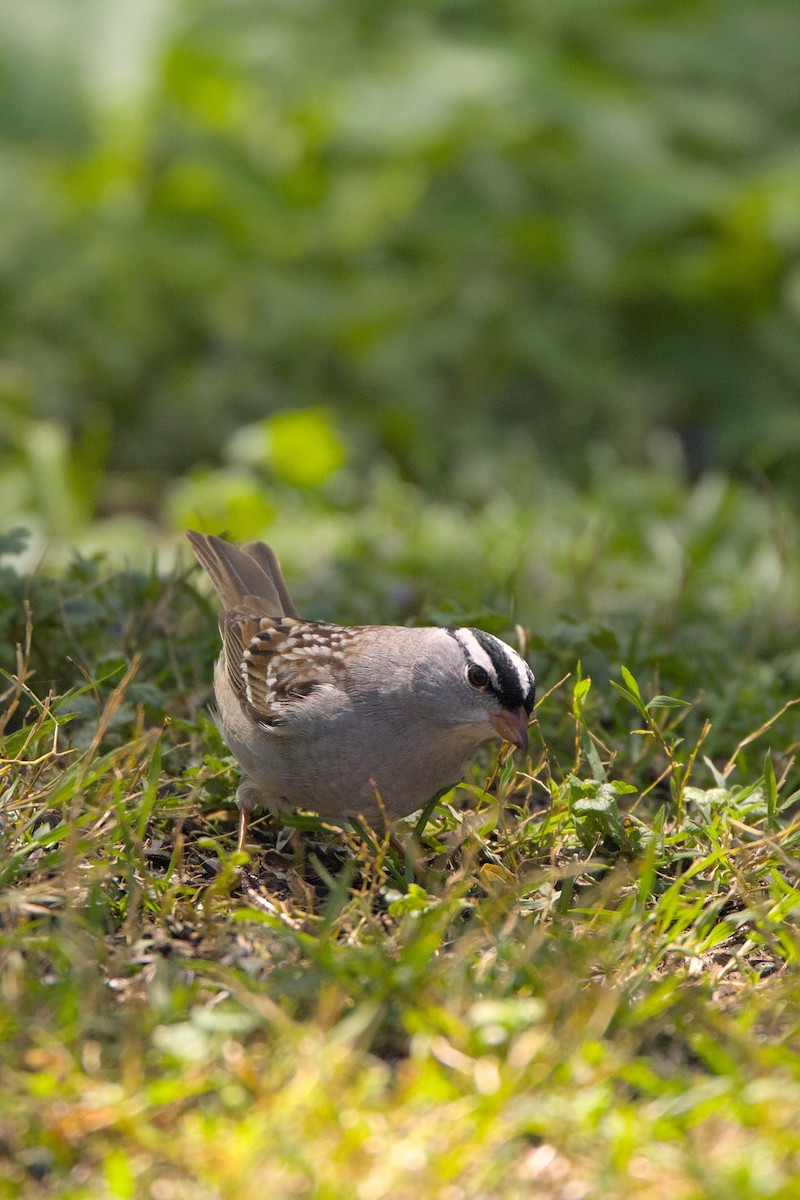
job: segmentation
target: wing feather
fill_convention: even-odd
[[[287,708],[323,684],[336,682],[341,671],[341,647],[350,635],[350,630],[321,623],[307,622],[288,617],[255,617],[244,611],[226,610],[220,616],[220,629],[229,681],[240,702],[253,719],[266,726],[279,725],[286,714]]]

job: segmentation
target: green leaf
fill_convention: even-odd
[[[590,848],[597,840],[610,836],[619,845],[623,844],[625,837],[621,817],[617,803],[614,784],[595,781],[581,781],[574,778],[570,780],[569,803],[578,836],[583,844]]]
[[[282,481],[298,488],[311,489],[319,487],[346,462],[347,454],[345,444],[326,409],[321,406],[280,413],[240,429],[230,438],[226,446],[226,454],[229,460],[247,467],[267,467]]]
[[[574,708],[577,713],[582,709],[583,705],[592,685],[592,681],[589,676],[576,682],[573,689]]]
[[[406,893],[399,895],[389,905],[389,914],[394,917],[399,917],[407,915],[416,915],[424,912],[437,905],[438,901],[429,895],[422,887],[415,883],[410,883]]]
[[[171,491],[168,501],[169,521],[173,528],[197,527],[223,531],[234,540],[249,538],[263,531],[274,519],[275,509],[265,495],[263,485],[250,473],[240,468],[229,468],[218,470],[199,468],[182,478]]]
[[[344,465],[346,458],[345,447],[326,410],[318,407],[299,411],[279,414],[270,419],[270,432],[272,444],[271,464],[277,475],[285,481],[298,487],[311,488],[319,486]]]
[[[778,798],[778,791],[777,782],[771,756],[771,752],[768,748],[765,756],[764,773],[764,788],[766,800],[767,816],[767,827],[774,830],[777,826]]]
[[[20,527],[16,527],[0,534],[0,557],[7,555],[18,555],[25,551],[31,533],[26,528]]]
[[[621,672],[625,684],[631,693],[635,696],[639,703],[643,705],[643,699],[637,681],[628,668],[622,665]]]

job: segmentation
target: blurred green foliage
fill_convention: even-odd
[[[516,443],[533,460],[547,456],[580,473],[590,446],[609,441],[621,458],[638,459],[655,427],[677,431],[692,467],[749,465],[791,483],[800,442],[800,305],[799,8],[795,0],[663,0],[658,5],[622,0],[501,0],[497,3],[234,0],[43,0],[6,12],[2,30],[0,221],[0,392],[5,436],[11,419],[57,418],[93,469],[80,472],[85,506],[108,510],[159,506],[166,478],[219,460],[219,449],[239,426],[278,411],[339,409],[359,464],[390,455],[404,475],[426,484],[448,483],[460,459]],[[96,468],[109,461],[111,482]]]

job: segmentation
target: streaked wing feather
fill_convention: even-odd
[[[319,685],[335,682],[339,673],[341,645],[350,635],[350,631],[334,626],[300,621],[290,617],[254,617],[243,611],[229,610],[220,615],[220,626],[229,681],[243,706],[257,722],[270,726],[280,724],[288,705],[308,695]]]

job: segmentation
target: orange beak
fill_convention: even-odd
[[[501,737],[515,746],[523,750],[527,750],[528,744],[528,725],[529,717],[523,706],[514,711],[505,709],[491,719],[493,726]]]

